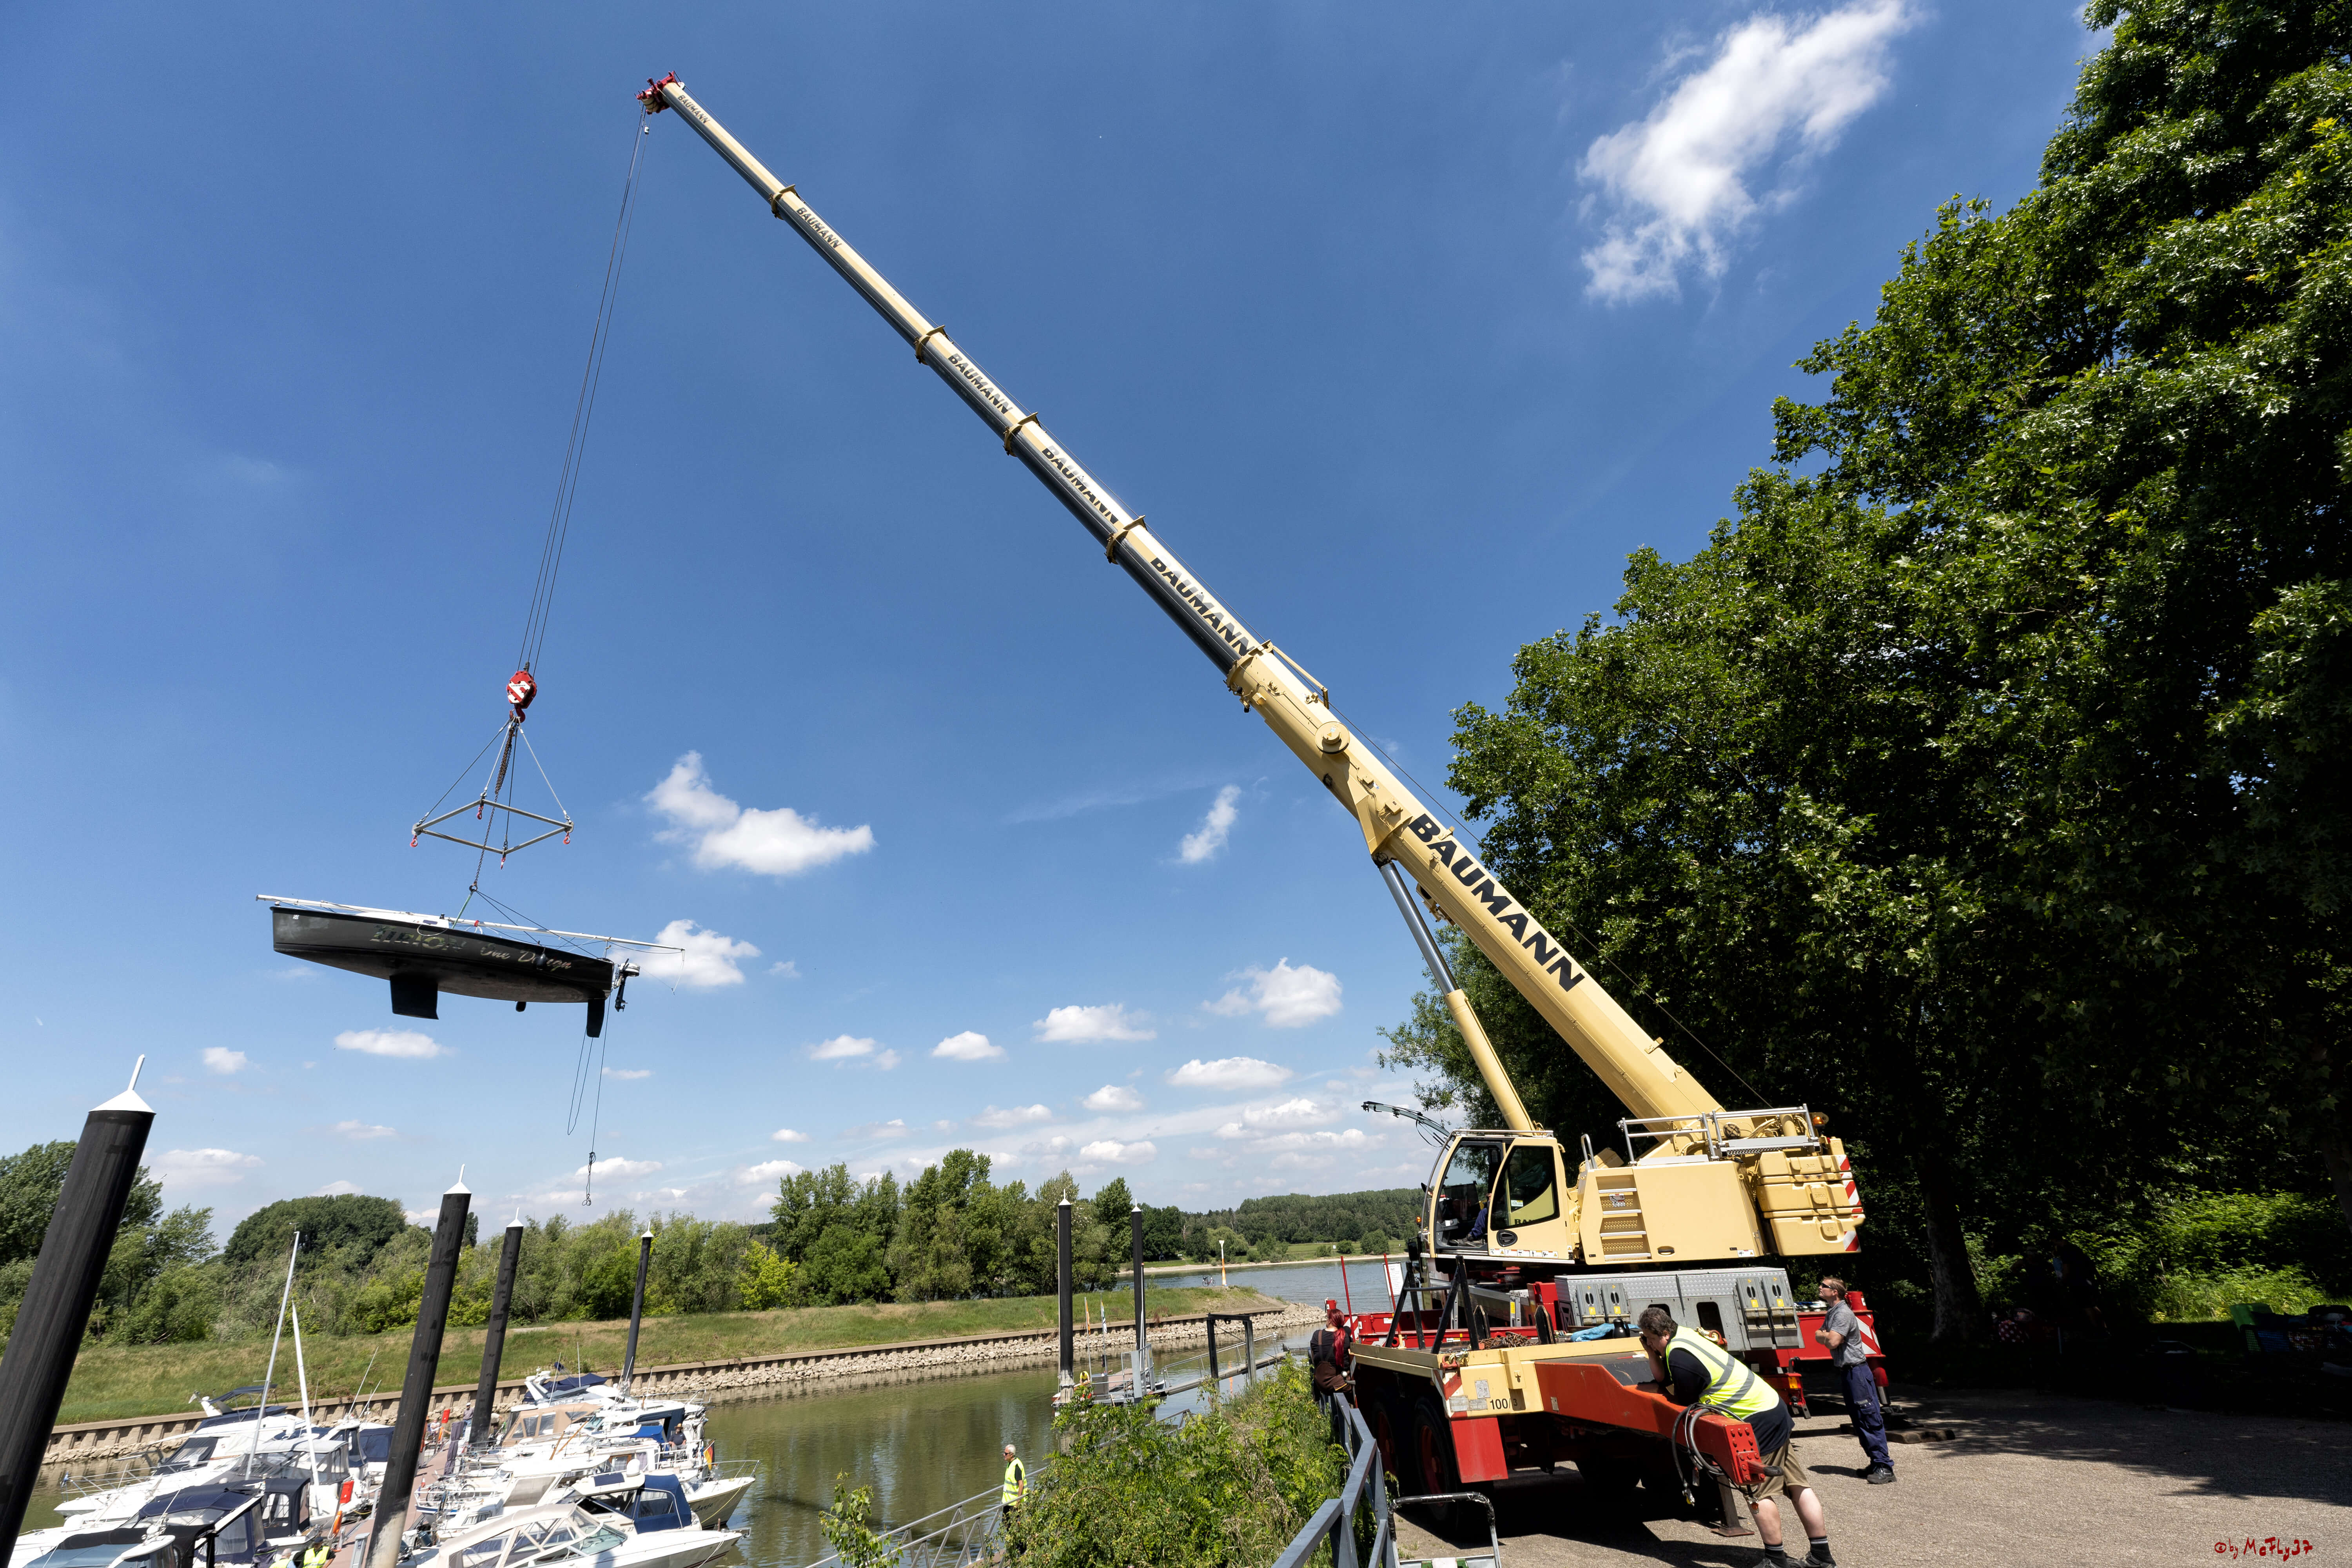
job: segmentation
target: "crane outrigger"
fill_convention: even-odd
[[[1573,1331],[1623,1324],[1652,1301],[1711,1331],[1801,1401],[1793,1363],[1806,1354],[1785,1270],[1766,1259],[1854,1251],[1864,1214],[1843,1144],[1805,1105],[1727,1110],[1650,1037],[1543,923],[1331,709],[1328,689],[1292,655],[1253,631],[1160,539],[939,324],[916,309],[845,237],[718,123],[670,74],[638,95],[648,114],[675,110],[987,426],[1219,670],[1245,710],[1256,714],[1353,818],[1505,1125],[1449,1132],[1433,1176],[1401,1310],[1368,1320],[1355,1355],[1360,1386],[1392,1466],[1442,1447],[1447,1464],[1418,1478],[1428,1491],[1590,1455],[1633,1432],[1673,1437],[1677,1407],[1633,1385],[1648,1378],[1646,1358],[1622,1339],[1567,1340]],[[1624,1152],[1584,1143],[1576,1158],[1530,1118],[1422,913],[1423,900],[1466,935],[1625,1105]],[[1739,1480],[1755,1447],[1745,1424],[1711,1417],[1684,1424],[1681,1441]]]

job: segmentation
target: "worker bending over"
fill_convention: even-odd
[[[1797,1568],[1833,1568],[1823,1510],[1792,1445],[1793,1423],[1778,1392],[1719,1344],[1693,1330],[1680,1326],[1663,1306],[1650,1306],[1636,1320],[1642,1343],[1658,1370],[1659,1389],[1678,1405],[1702,1405],[1751,1426],[1767,1477],[1749,1498],[1768,1568],[1788,1568],[1776,1495],[1788,1495],[1809,1538],[1810,1549]]]

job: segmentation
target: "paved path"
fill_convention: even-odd
[[[1859,1480],[1863,1454],[1833,1402],[1815,1399],[1816,1417],[1798,1423],[1798,1452],[1819,1485],[1837,1562],[1845,1568],[1900,1568],[1961,1563],[2075,1565],[2275,1563],[2281,1556],[2259,1554],[2266,1538],[2311,1542],[2293,1562],[2352,1564],[2352,1423],[2174,1412],[2053,1394],[1943,1392],[1895,1406],[1917,1426],[1958,1429],[1954,1440],[1894,1445],[1898,1482],[1872,1488]],[[1728,1542],[1640,1491],[1614,1513],[1598,1508],[1579,1477],[1561,1477],[1497,1488],[1505,1568],[1650,1563],[1688,1568],[1745,1568],[1759,1558],[1756,1536]],[[1402,1532],[1405,1556],[1451,1555],[1464,1548],[1407,1522]],[[1785,1505],[1781,1516],[1801,1557],[1804,1539]]]

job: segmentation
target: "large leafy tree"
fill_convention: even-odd
[[[2352,656],[2352,544],[2342,512],[2352,440],[2352,7],[2102,0],[2089,14],[2114,39],[2088,66],[2035,191],[2005,214],[1955,202],[1906,253],[1873,321],[1818,347],[1801,367],[1832,378],[1822,402],[1777,405],[1776,468],[1753,473],[1706,550],[1685,564],[1637,554],[1616,618],[1528,646],[1506,711],[1462,710],[1454,781],[1489,831],[1487,857],[1542,914],[1585,935],[1599,970],[1729,1100],[1740,1078],[1832,1110],[1870,1171],[1873,1252],[1933,1280],[1938,1334],[1973,1331],[1970,1234],[2044,1235],[2171,1183],[2275,1180],[2279,1143],[2315,1156],[2352,1218],[2352,1056],[2344,1045]],[[1468,963],[1500,1047],[1555,1125],[1590,1127],[1608,1111],[1490,973]],[[1440,1096],[1470,1083],[1450,1025],[1426,1007],[1391,1036],[1402,1058],[1435,1068]]]

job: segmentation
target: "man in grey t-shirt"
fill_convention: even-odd
[[[1863,1478],[1872,1484],[1890,1483],[1895,1479],[1886,1441],[1885,1421],[1875,1375],[1868,1362],[1868,1347],[1858,1319],[1846,1300],[1846,1283],[1836,1277],[1824,1277],[1820,1283],[1820,1297],[1828,1309],[1822,1327],[1815,1333],[1816,1342],[1829,1348],[1839,1373],[1854,1428],[1869,1462]]]

